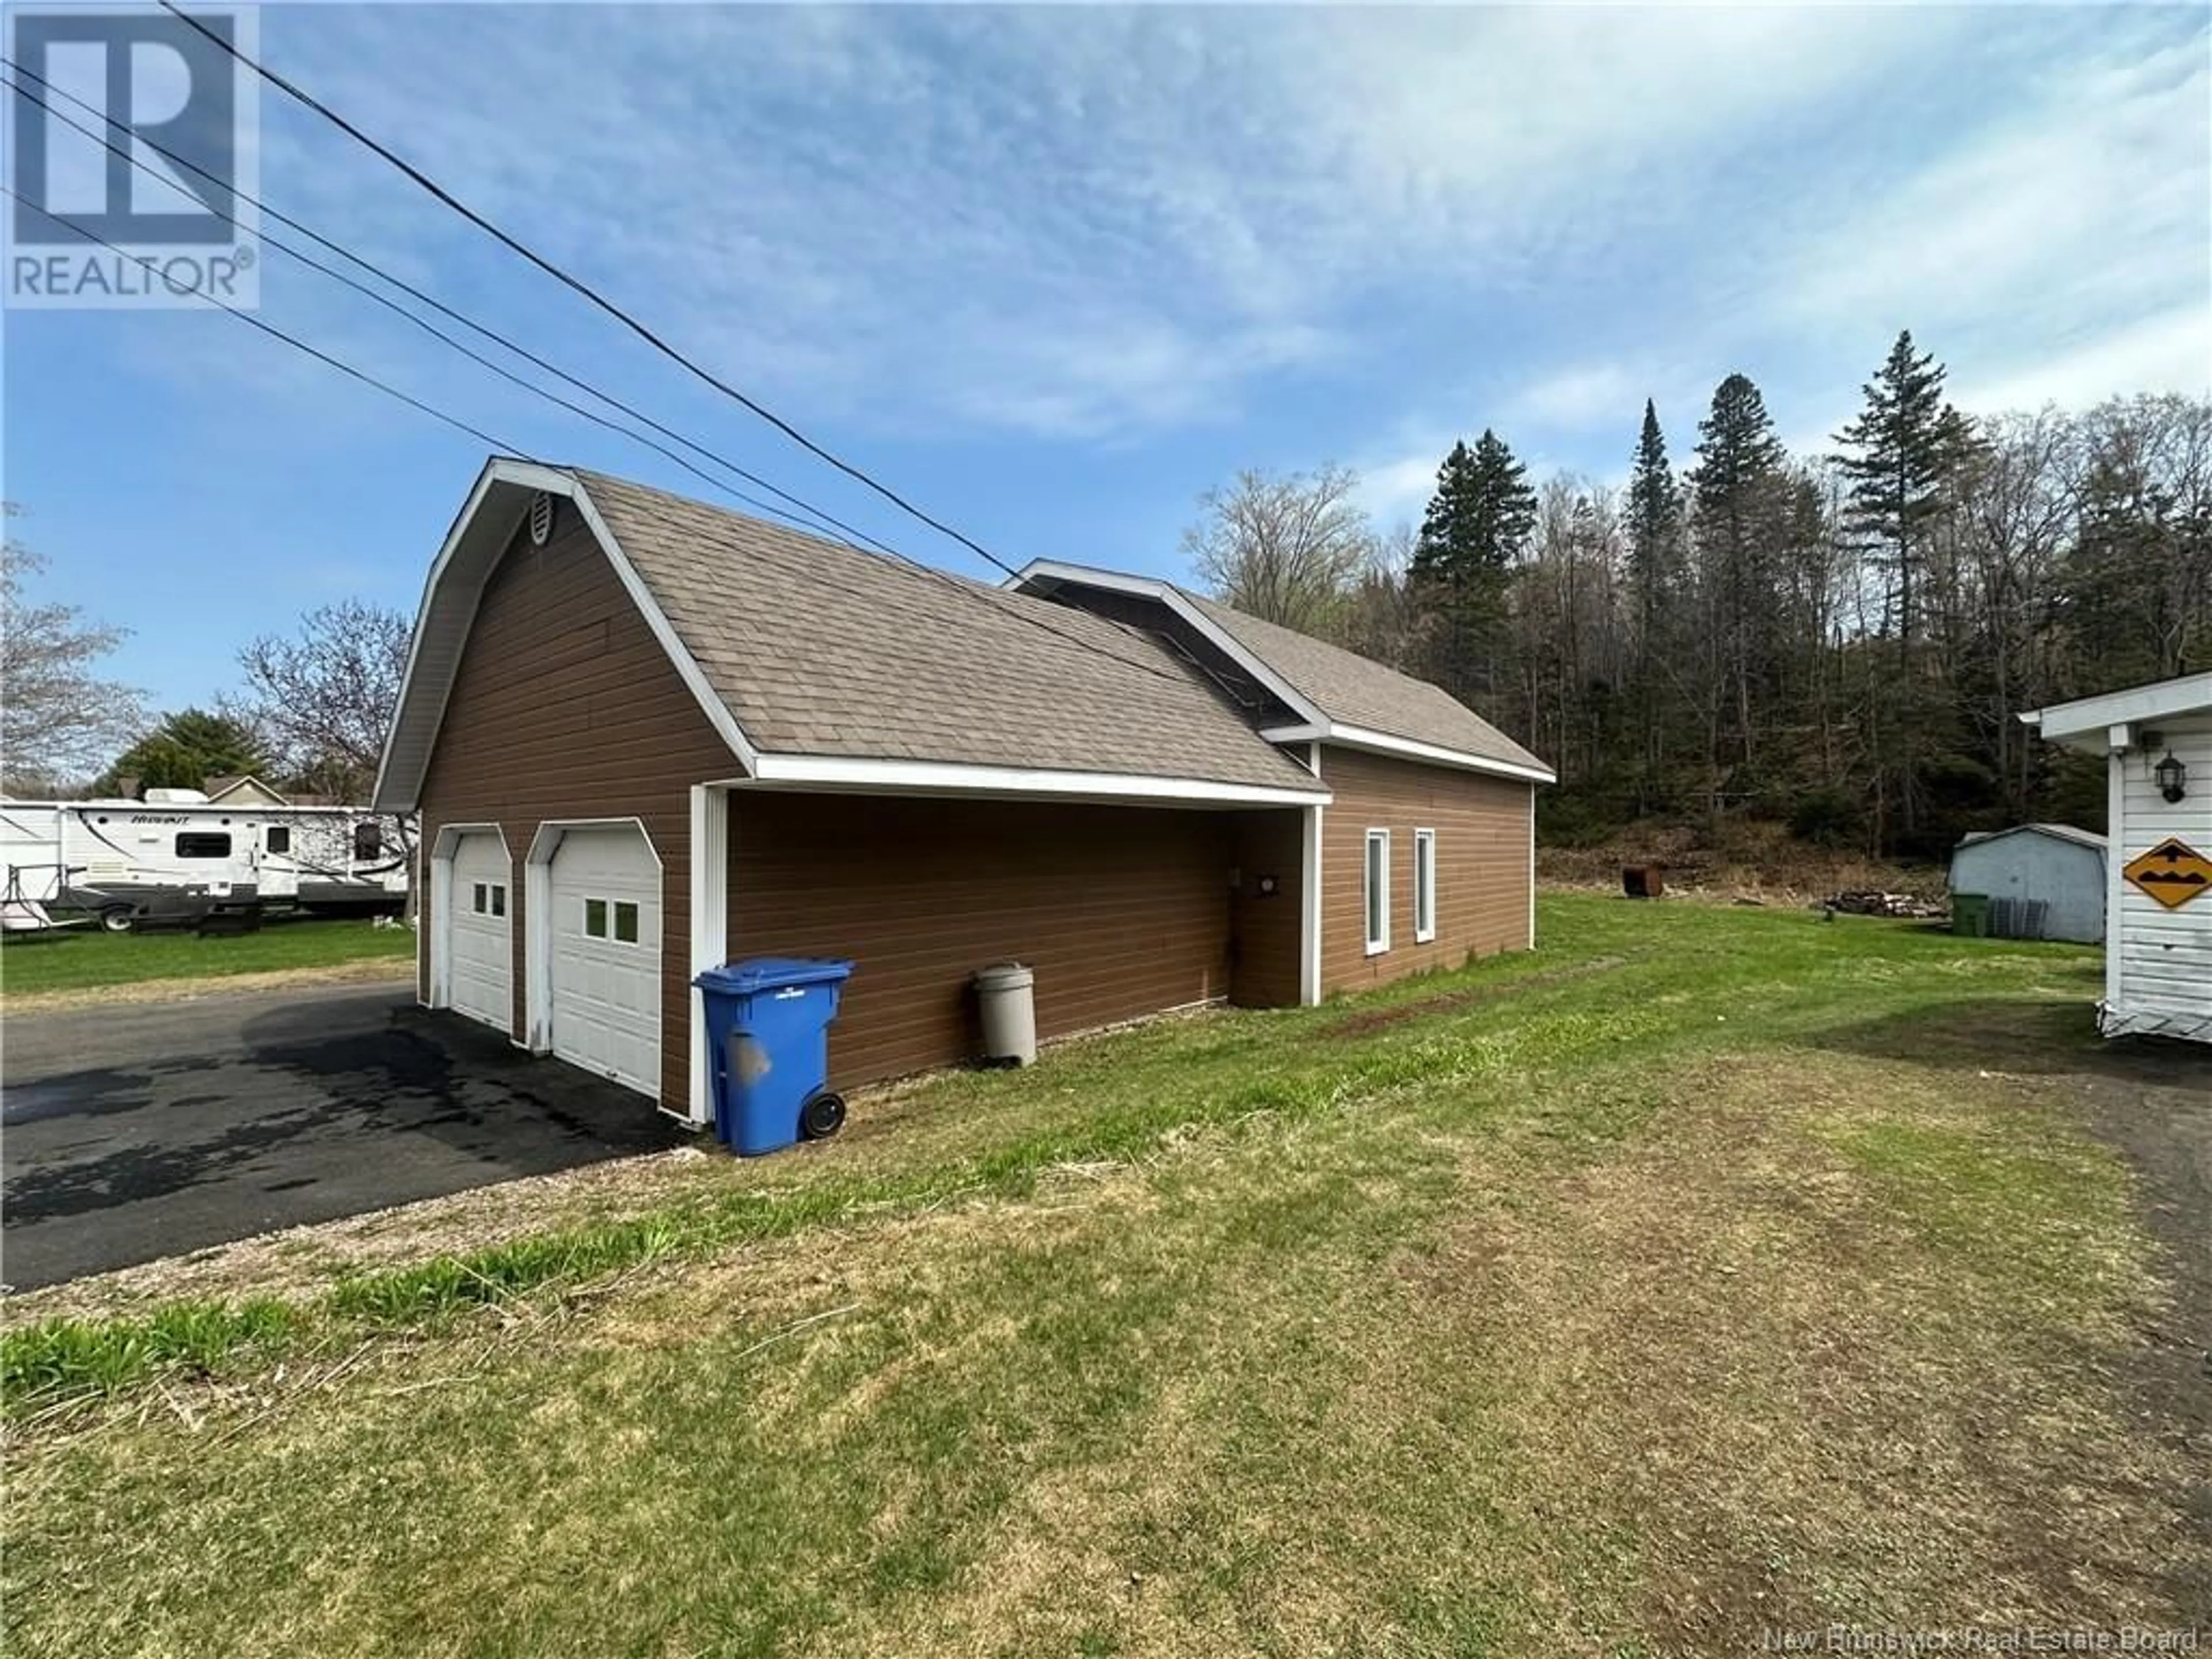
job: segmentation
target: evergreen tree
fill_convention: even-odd
[[[1885,579],[1884,629],[1893,641],[1893,675],[1873,712],[1893,740],[1881,749],[1895,763],[1876,780],[1876,836],[1887,839],[1887,815],[1893,799],[1899,836],[1909,845],[1917,837],[1924,799],[1923,760],[1938,734],[1929,731],[1937,712],[1924,682],[1933,668],[1918,649],[1925,630],[1926,590],[1931,532],[1952,504],[1951,484],[1972,452],[1971,428],[1942,397],[1946,371],[1929,353],[1917,352],[1909,331],[1901,331],[1874,380],[1863,387],[1866,408],[1836,435],[1842,450],[1838,462],[1849,484],[1844,523]]]
[[[1499,665],[1513,569],[1526,548],[1536,516],[1536,495],[1508,446],[1486,428],[1472,450],[1457,441],[1439,470],[1437,489],[1428,507],[1414,551],[1412,570],[1425,610],[1443,620],[1442,676],[1449,689],[1494,709],[1504,678]]]
[[[1918,588],[1928,527],[1947,507],[1947,486],[1972,447],[1966,423],[1942,397],[1946,371],[1929,354],[1916,353],[1909,331],[1901,332],[1875,379],[1863,388],[1867,407],[1836,436],[1843,449],[1838,461],[1849,482],[1846,524],[1890,573],[1889,617],[1904,659],[1922,632]]]
[[[1775,577],[1785,497],[1787,455],[1756,385],[1741,374],[1731,374],[1717,386],[1708,416],[1700,423],[1697,464],[1689,477],[1706,611],[1707,757],[1717,774],[1729,765],[1753,763],[1774,666]]]
[[[1628,491],[1627,535],[1628,572],[1640,628],[1647,637],[1656,632],[1656,624],[1680,576],[1680,491],[1668,462],[1663,434],[1652,401],[1647,400]]]
[[[1648,398],[1626,499],[1626,571],[1634,630],[1633,680],[1642,731],[1638,779],[1639,810],[1648,811],[1653,805],[1655,778],[1664,761],[1669,699],[1662,671],[1671,657],[1681,586],[1681,498],[1653,403]]]
[[[158,726],[125,751],[100,781],[100,793],[112,793],[124,778],[137,778],[140,786],[199,788],[209,777],[227,775],[260,774],[269,770],[268,760],[257,737],[243,722],[227,715],[188,708],[166,717]]]

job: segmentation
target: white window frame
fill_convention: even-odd
[[[1437,836],[1434,829],[1419,828],[1414,830],[1413,901],[1415,939],[1418,944],[1433,942],[1437,933]]]
[[[1372,828],[1366,830],[1363,851],[1363,926],[1365,935],[1365,954],[1370,957],[1387,953],[1390,948],[1390,873],[1391,830]],[[1373,924],[1379,915],[1381,927],[1378,937]],[[1382,851],[1379,864],[1374,854],[1378,844]]]
[[[599,942],[634,947],[642,945],[641,905],[635,900],[589,895],[581,896],[582,916],[581,936]],[[605,925],[600,932],[593,932],[591,924],[591,907],[596,904],[602,907],[601,919]],[[622,914],[627,909],[632,933],[627,939],[621,936]]]

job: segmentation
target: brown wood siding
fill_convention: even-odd
[[[514,866],[510,890],[514,1036],[526,1033],[525,860],[540,823],[551,819],[639,817],[662,861],[661,1103],[675,1111],[689,1109],[690,785],[737,774],[739,766],[685,687],[571,504],[562,501],[549,544],[535,549],[520,532],[490,577],[471,627],[422,791],[422,845],[430,847],[443,823],[495,821],[503,825]],[[431,938],[426,882],[422,937]]]
[[[1323,993],[1373,986],[1425,969],[1458,965],[1469,956],[1528,947],[1530,939],[1529,817],[1532,787],[1478,774],[1402,761],[1324,744],[1321,775],[1334,798],[1323,813]],[[1390,830],[1390,949],[1372,957],[1364,954],[1364,835],[1370,828]],[[1437,931],[1432,942],[1414,943],[1414,831],[1431,828],[1437,832]]]
[[[1300,959],[1304,884],[1304,811],[1296,810],[1239,813],[1234,822],[1236,860],[1240,879],[1232,913],[1233,945],[1231,998],[1242,1006],[1296,1006],[1301,997]],[[1261,881],[1273,877],[1273,892],[1262,894]]]
[[[734,793],[732,801],[731,954],[847,957],[857,963],[830,1038],[831,1081],[841,1088],[960,1061],[974,1055],[979,1041],[969,975],[991,962],[1016,958],[1034,967],[1039,1036],[1056,1036],[1226,994],[1235,830],[1231,814],[1086,805]]]

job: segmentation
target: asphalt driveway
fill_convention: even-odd
[[[4,1234],[0,1236],[0,1279],[25,1290],[262,1233],[690,1142],[692,1138],[635,1093],[514,1048],[498,1035],[458,1017],[416,1009],[408,986],[342,986],[213,995],[185,1002],[108,1005],[7,1017],[0,1034],[0,1163],[4,1163]]]

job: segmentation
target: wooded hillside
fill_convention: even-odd
[[[1904,334],[1864,390],[1864,407],[1822,455],[1788,453],[1753,381],[1739,374],[1722,380],[1683,457],[1650,404],[1623,424],[1632,466],[1625,489],[1564,474],[1533,482],[1494,430],[1450,451],[1419,532],[1367,539],[1364,564],[1314,556],[1310,526],[1342,540],[1348,476],[1333,469],[1304,480],[1248,477],[1207,500],[1208,521],[1192,532],[1204,574],[1227,602],[1313,629],[1445,685],[1559,769],[1540,811],[1548,840],[1583,841],[1641,817],[1700,821],[1737,813],[1784,821],[1805,839],[1881,855],[1941,856],[1964,831],[2033,817],[2102,826],[2102,771],[2039,744],[2015,715],[2055,701],[2212,667],[2212,400],[2166,396],[2124,398],[2090,410],[1967,418],[1944,398],[1944,369]]]

